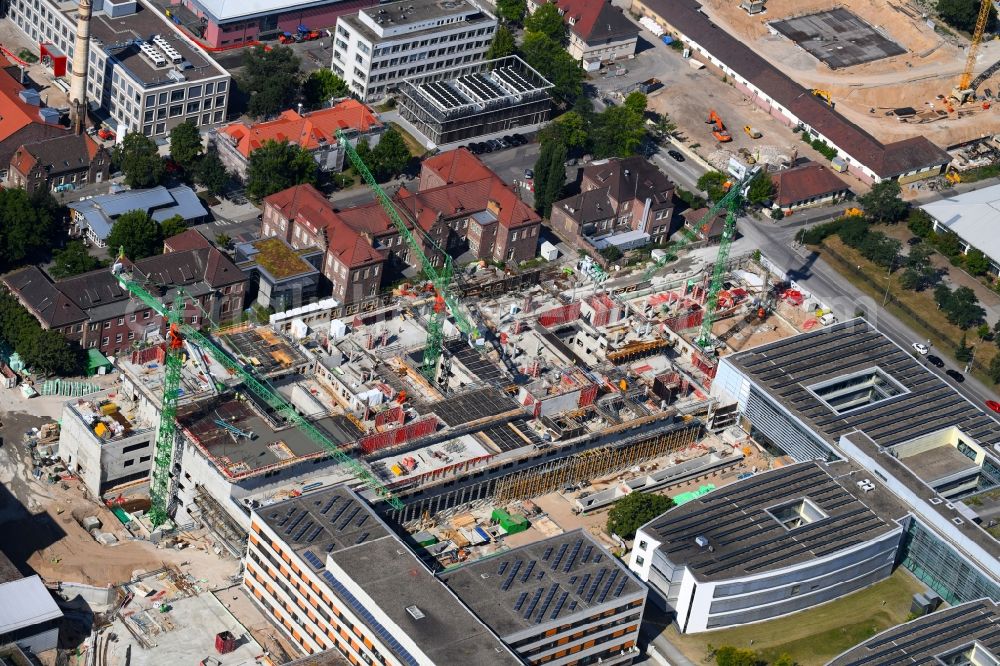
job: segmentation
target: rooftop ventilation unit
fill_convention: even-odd
[[[156,67],[162,67],[167,64],[167,60],[157,48],[147,42],[141,42],[139,46],[141,53],[146,56],[149,60],[153,62]]]
[[[162,36],[158,35],[153,38],[153,42],[165,53],[168,59],[175,63],[181,62],[183,60],[183,56],[165,39]]]
[[[419,620],[425,617],[424,613],[415,605],[407,606],[406,610],[415,620]]]
[[[709,545],[709,541],[706,537],[702,536],[695,536],[695,542],[699,547],[704,548]]]

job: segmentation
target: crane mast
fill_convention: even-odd
[[[992,0],[981,0],[980,7],[965,64],[960,80],[956,89],[956,97],[961,101],[965,101],[974,91],[969,88],[972,81],[972,75],[987,23],[989,18],[990,10],[993,5]]]
[[[351,456],[348,450],[334,442],[321,430],[301,415],[265,381],[248,370],[192,325],[184,323],[182,315],[184,307],[191,297],[179,288],[172,307],[168,307],[125,271],[121,256],[112,267],[112,272],[119,284],[130,293],[166,319],[168,323],[167,359],[160,419],[151,478],[152,521],[158,525],[165,521],[171,506],[170,469],[174,455],[177,405],[182,364],[180,354],[185,339],[198,345],[217,362],[242,380],[242,386],[260,398],[290,425],[299,429],[323,448],[371,491],[397,509],[403,508],[402,502],[362,463]]]

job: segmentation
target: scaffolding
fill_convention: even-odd
[[[494,495],[495,504],[502,505],[515,501],[533,498],[561,489],[568,485],[591,481],[595,478],[617,473],[646,461],[681,450],[695,441],[701,431],[700,425],[693,425],[626,446],[615,444],[585,451],[530,469],[508,475],[499,480]]]

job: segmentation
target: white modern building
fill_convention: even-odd
[[[199,127],[214,126],[225,122],[231,76],[202,49],[176,30],[165,16],[138,0],[119,2],[96,0],[93,4],[87,95],[91,110],[121,136],[130,131],[140,131],[148,137],[165,138],[171,128],[185,121],[191,121]],[[65,54],[72,62],[77,18],[77,3],[59,3],[48,0],[11,0],[7,17],[32,41],[46,44],[47,51]]]
[[[986,256],[990,263],[989,271],[995,275],[1000,275],[1000,208],[1000,184],[955,195],[920,206],[933,219],[934,231],[946,230],[956,234],[963,243],[963,254],[974,248],[980,250]]]
[[[864,588],[890,575],[904,534],[901,521],[907,509],[884,491],[870,490],[850,463],[821,464],[810,462],[773,470],[736,482],[667,512],[638,529],[628,564],[649,585],[654,599],[674,616],[681,633],[691,633],[758,622],[800,611]]]
[[[355,14],[340,17],[336,25],[332,70],[346,80],[352,90],[364,101],[374,101],[384,98],[404,79],[417,82],[436,80],[443,71],[480,62],[489,48],[497,25],[497,19],[468,0],[450,0],[445,2],[430,0],[405,0],[363,9]]]
[[[63,614],[38,574],[33,576],[5,581],[0,586],[0,645],[16,644],[21,648],[37,655],[57,648],[59,628],[63,620]],[[34,660],[30,663],[39,663]]]

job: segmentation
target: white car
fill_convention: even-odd
[[[914,350],[918,353],[922,355],[927,355],[929,351],[928,347],[924,343],[916,342],[911,345]]]

